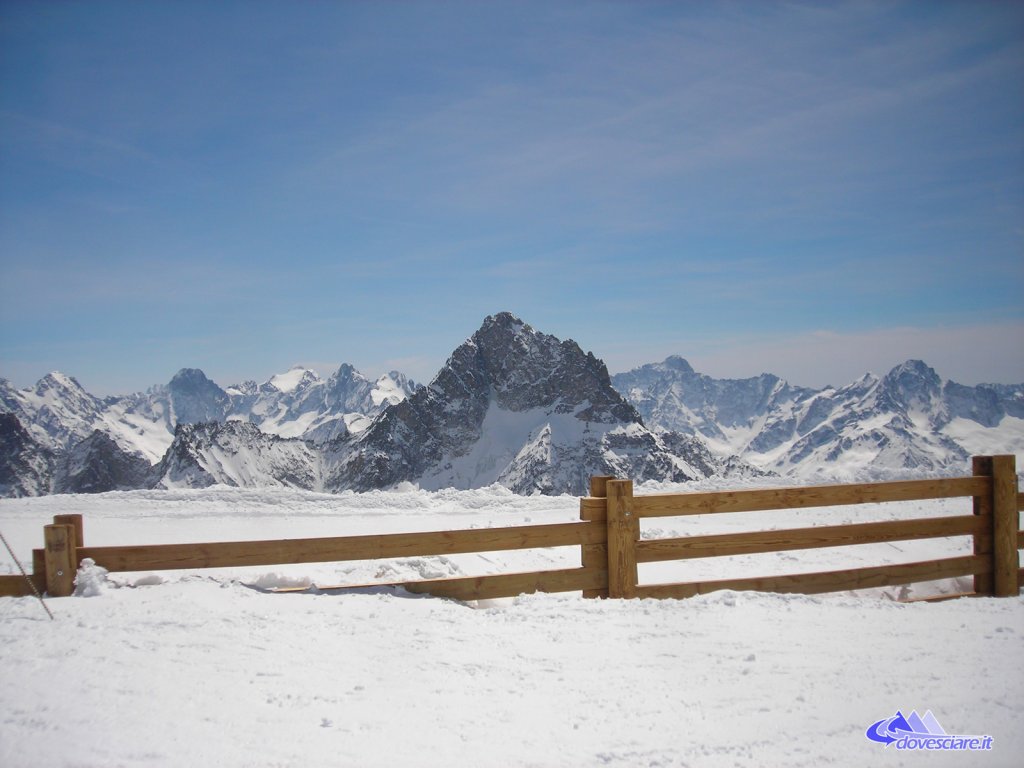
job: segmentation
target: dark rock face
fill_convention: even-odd
[[[167,389],[174,416],[174,424],[190,424],[224,420],[230,408],[230,399],[226,392],[211,380],[199,369],[186,368],[180,370],[169,382]]]
[[[37,442],[13,413],[0,413],[0,497],[20,497],[44,495],[50,493],[55,459],[53,452]]]
[[[361,490],[392,486],[403,481],[470,488],[498,481],[519,493],[584,493],[591,474],[629,473],[634,479],[691,479],[685,464],[671,455],[664,443],[646,429],[637,411],[613,389],[605,364],[570,340],[564,341],[539,332],[507,312],[487,318],[477,333],[456,349],[431,384],[386,410],[363,434],[331,444],[328,462],[328,488]]]
[[[572,342],[541,333],[507,312],[492,316],[454,352],[428,387],[419,387],[396,371],[371,382],[347,364],[326,380],[300,366],[261,385],[250,381],[223,390],[197,369],[181,369],[168,384],[126,397],[96,399],[69,376],[52,372],[30,389],[18,390],[0,378],[0,495],[26,495],[149,487],[193,487],[220,483],[243,486],[283,485],[327,491],[385,489],[407,481],[425,488],[474,488],[498,482],[518,493],[585,494],[591,474],[675,482],[716,475],[756,476],[759,472],[840,477],[903,471],[962,472],[969,454],[1019,451],[1024,413],[1024,385],[963,385],[943,380],[922,361],[909,360],[880,378],[869,374],[844,387],[797,388],[769,373],[746,379],[712,379],[677,356],[610,378],[604,363]]]
[[[110,491],[146,488],[150,483],[152,467],[144,456],[124,451],[106,434],[98,430],[60,456],[53,490],[58,493],[98,493]]]

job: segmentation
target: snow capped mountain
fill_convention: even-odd
[[[230,399],[226,392],[210,379],[199,369],[186,368],[181,370],[171,379],[166,389],[169,408],[166,412],[169,425],[194,424],[222,420],[230,407]]]
[[[258,426],[261,431],[287,438],[300,438],[320,443],[363,430],[386,406],[400,401],[415,392],[416,384],[401,373],[393,371],[371,382],[350,365],[344,364],[325,381],[313,371],[299,366],[273,377],[263,385],[248,382],[228,389],[231,405],[226,420],[246,420]]]
[[[51,372],[38,381],[34,388],[22,390],[14,389],[7,380],[0,380],[0,406],[3,410],[14,414],[22,425],[40,444],[52,449],[61,449],[88,436],[106,405],[103,401],[91,395],[73,378],[59,372]]]
[[[44,495],[50,493],[52,488],[52,479],[55,457],[53,452],[34,438],[13,412],[0,413],[0,497],[19,497]]]
[[[747,379],[715,379],[696,372],[684,358],[672,356],[661,363],[653,363],[612,377],[612,383],[639,411],[649,426],[691,434],[698,434],[724,449],[741,443],[743,436],[757,427],[762,417],[781,417],[798,404],[814,394],[813,390],[794,387],[770,373]]]
[[[2,423],[4,445],[0,447],[0,493],[7,495],[34,495],[52,492],[95,492],[123,487],[143,487],[150,482],[147,472],[165,457],[174,444],[178,426],[209,423],[244,422],[269,435],[323,443],[364,429],[380,411],[412,394],[418,385],[396,370],[371,382],[349,365],[344,365],[325,381],[313,371],[298,366],[261,384],[249,382],[223,389],[198,369],[182,368],[167,385],[157,385],[142,393],[101,399],[87,393],[75,379],[58,372],[50,373],[30,389],[19,390],[0,378],[0,414],[12,417]],[[231,472],[207,471],[218,482],[230,482]],[[275,443],[257,440],[257,452]],[[248,482],[249,475],[242,472],[235,484]],[[216,433],[238,437],[244,432]],[[271,477],[279,470],[272,460]],[[305,488],[306,479],[293,482]],[[291,483],[285,470],[282,482]]]
[[[584,353],[576,343],[541,333],[507,312],[487,318],[477,333],[456,349],[430,385],[383,412],[362,434],[329,445],[327,488],[366,490],[412,481],[427,489],[447,487],[468,488],[500,483],[519,493],[584,493],[592,474],[681,480],[707,476],[704,467],[673,454],[659,438],[644,427],[638,413],[612,388],[606,367],[590,353]]]
[[[683,358],[674,356],[610,378],[604,363],[572,341],[541,333],[508,312],[492,316],[456,350],[426,388],[393,371],[372,382],[346,363],[326,379],[299,365],[260,384],[249,381],[223,389],[198,369],[183,368],[167,384],[125,397],[96,398],[71,377],[51,372],[30,389],[18,390],[0,378],[0,495],[34,495],[55,492],[95,492],[122,488],[283,485],[327,491],[383,489],[410,482],[426,489],[483,487],[497,482],[520,494],[585,494],[591,474],[678,482],[715,475],[744,476],[772,473],[829,481],[876,476],[962,473],[971,454],[1016,453],[1024,459],[1024,384],[966,386],[942,379],[922,361],[910,360],[880,377],[869,374],[843,387],[799,388],[769,373],[745,379],[717,379],[698,373]]]
[[[984,385],[969,387],[941,379],[935,371],[919,360],[906,361],[881,378],[869,374],[844,387],[815,390],[794,387],[770,374],[744,380],[718,380],[696,373],[682,358],[670,358],[662,363],[648,365],[616,376],[613,381],[654,427],[689,429],[705,437],[714,451],[736,454],[761,469],[797,476],[837,478],[905,473],[909,470],[932,472],[961,471],[972,453],[1024,452],[1024,386]]]
[[[54,493],[98,493],[110,491],[143,488],[149,485],[153,467],[143,454],[125,452],[115,440],[100,430],[95,430],[90,436],[76,444],[60,455],[54,475]]]
[[[266,434],[250,423],[237,421],[181,425],[177,427],[173,443],[161,461],[152,471],[153,480],[150,486],[160,488],[205,487],[216,484],[243,487],[285,486],[314,490],[322,486],[319,451],[310,443]]]

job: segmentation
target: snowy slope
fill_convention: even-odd
[[[50,449],[61,449],[90,435],[104,408],[103,401],[89,394],[75,379],[60,372],[51,372],[38,381],[33,388],[17,390],[6,380],[0,379],[0,410],[14,414],[25,429],[42,445]]]
[[[876,596],[779,596],[723,592],[684,601],[585,600],[575,595],[538,595],[477,605],[383,593],[272,595],[245,586],[401,579],[577,565],[578,549],[560,548],[450,557],[152,574],[82,574],[83,596],[48,601],[57,619],[51,623],[34,598],[0,599],[0,636],[5,662],[0,697],[0,764],[12,768],[103,766],[424,766],[678,767],[849,766],[1017,766],[1024,747],[1019,721],[1022,682],[1012,663],[1024,649],[1024,600],[971,599],[932,604],[900,604]],[[504,489],[328,495],[277,488],[254,490],[219,488],[0,500],[0,527],[24,561],[54,513],[81,512],[92,545],[335,535],[569,521],[579,513],[575,497],[518,497]],[[949,733],[991,735],[994,745],[985,753],[906,754],[867,740],[866,728],[900,710],[930,711]],[[817,510],[823,521],[889,517],[879,506]],[[836,551],[782,553],[810,571],[836,560]],[[893,561],[922,555],[899,544],[874,546],[875,556]],[[948,501],[909,504],[910,515],[950,514]],[[784,527],[793,520],[759,512],[757,526]],[[953,540],[931,544],[936,557],[961,550],[963,545]],[[674,525],[690,528],[695,518],[679,518]],[[771,568],[795,566],[780,556]]]
[[[321,456],[315,447],[303,441],[286,439],[264,433],[251,424],[237,420],[225,423],[212,422],[178,426],[172,445],[162,460],[153,470],[150,485],[160,488],[200,488],[218,484],[239,487],[285,486],[318,491],[322,486]]]

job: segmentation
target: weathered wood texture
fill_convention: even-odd
[[[764,577],[744,578],[674,584],[644,585],[637,588],[637,597],[666,598],[685,598],[720,590],[753,591],[812,594],[889,586],[963,576],[982,572],[990,567],[990,560],[985,556],[969,556],[932,561],[835,571]]]
[[[638,579],[636,553],[636,545],[640,538],[638,517],[635,513],[632,480],[614,480],[607,483],[607,521],[608,577],[608,593],[610,598],[630,598],[635,596]]]
[[[571,522],[495,529],[480,529],[284,540],[221,542],[139,546],[85,547],[78,550],[79,558],[91,558],[99,565],[112,572],[151,570],[192,569],[363,560],[399,557],[440,555],[602,543],[605,536],[603,523]]]
[[[53,516],[53,523],[60,525],[71,525],[74,529],[76,547],[82,547],[85,545],[83,516],[80,514],[62,514]],[[79,563],[75,563],[76,568]]]
[[[973,456],[972,461],[972,474],[976,477],[986,478],[990,485],[989,490],[983,494],[975,495],[972,500],[974,515],[992,520],[992,460],[990,456]],[[976,534],[973,540],[973,554],[992,558],[993,544],[991,522],[985,529]],[[976,574],[973,578],[974,592],[979,595],[993,595],[993,576],[991,568],[982,573]]]
[[[884,522],[712,535],[667,539],[643,540],[637,546],[637,561],[641,563],[732,555],[741,555],[837,546],[843,546],[974,534],[987,528],[991,519],[972,516],[952,516],[938,518],[888,521]]]
[[[648,495],[635,497],[636,516],[643,518],[719,513],[760,511],[948,498],[983,495],[991,491],[992,481],[989,477],[949,478],[873,483],[691,493],[664,495]]]
[[[583,568],[572,568],[559,570],[466,577],[457,577],[423,581],[401,582],[386,586],[400,586],[410,592],[460,600],[494,599],[536,592],[547,592],[584,591],[602,588],[607,582],[607,572],[603,570]]]
[[[59,524],[44,525],[45,555],[45,580],[46,590],[51,596],[60,597],[72,594],[77,567],[75,561],[75,530],[73,525]]]
[[[993,594],[999,597],[1016,596],[1019,590],[1018,577],[1019,562],[1017,542],[1019,523],[1017,504],[1018,494],[1015,455],[992,456],[993,482],[993,551]]]
[[[6,575],[0,576],[0,597],[19,597],[34,596],[31,588],[22,575],[18,574],[16,575]],[[29,578],[33,581],[37,592],[41,594],[44,592],[46,587],[43,572],[36,574],[29,574]]]
[[[581,519],[598,522],[606,522],[606,516],[607,498],[581,497],[580,504]]]
[[[606,535],[607,499],[607,482],[614,478],[607,476],[593,476],[590,481],[590,497],[580,498],[580,520],[602,524]],[[583,598],[608,598],[607,576],[608,552],[606,541],[596,544],[585,544],[581,546],[581,563],[582,567],[604,573],[604,581],[600,587],[583,590]]]
[[[44,529],[46,548],[33,550],[33,582],[53,596],[71,594],[78,562],[87,556],[112,572],[127,571],[237,567],[455,554],[560,546],[581,546],[581,568],[397,583],[409,591],[470,600],[509,596],[534,591],[582,591],[586,597],[684,597],[720,589],[816,593],[892,585],[973,574],[976,593],[1017,594],[1024,571],[1019,565],[1018,549],[1024,547],[1019,513],[1024,507],[1024,495],[1018,492],[1013,456],[974,457],[972,477],[633,497],[632,481],[603,477],[592,478],[589,497],[580,498],[580,522],[515,527],[287,540],[219,542],[143,546],[85,547],[81,515],[60,515]],[[638,586],[637,563],[875,543],[962,535],[973,535],[974,555],[935,561],[819,573]],[[771,510],[946,498],[973,496],[973,515],[701,536],[640,541],[639,518],[648,517]],[[31,593],[23,577],[0,577],[0,595]]]

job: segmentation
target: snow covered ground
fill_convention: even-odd
[[[683,601],[597,601],[573,595],[537,595],[473,605],[375,590],[340,594],[268,594],[252,587],[311,583],[353,583],[578,565],[578,548],[369,562],[144,574],[84,574],[81,585],[94,596],[47,601],[57,618],[52,623],[34,598],[0,599],[0,644],[4,648],[0,697],[0,766],[708,766],[1019,765],[1024,748],[1019,711],[1024,701],[1024,600],[987,598],[904,604],[878,593],[813,597],[724,592]],[[576,520],[579,502],[573,497],[518,497],[496,487],[475,491],[418,491],[325,495],[283,489],[156,491],[0,500],[0,528],[25,563],[52,514],[81,511],[88,545],[298,537],[511,525]],[[966,552],[970,543],[960,539],[655,565],[641,570],[641,581],[786,572],[916,560]],[[965,512],[968,500],[650,521],[645,537]],[[865,738],[867,727],[898,712],[931,711],[948,733],[992,736],[991,751],[904,753]],[[954,591],[963,585],[941,583],[914,588],[909,595]],[[6,553],[0,553],[0,572],[16,572]]]

